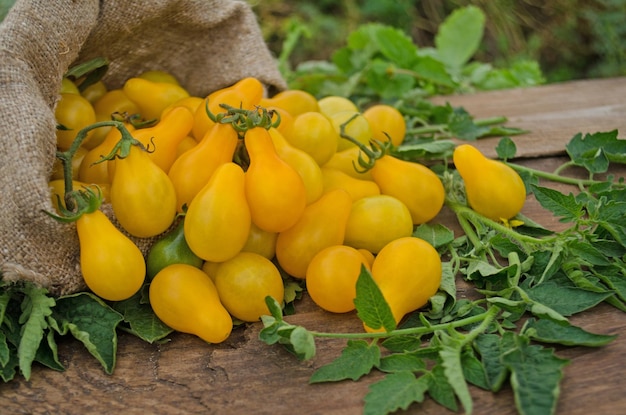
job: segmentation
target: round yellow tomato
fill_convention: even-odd
[[[280,303],[284,298],[284,288],[282,278],[277,268],[269,259],[257,254],[249,252],[242,252],[233,258],[222,263],[217,269],[215,276],[215,284],[222,303],[232,316],[243,321],[250,322],[258,321],[262,315],[268,315],[269,311],[265,302],[265,297],[270,296]]]
[[[379,141],[384,142],[391,140],[393,145],[398,146],[404,141],[406,130],[406,122],[401,112],[394,107],[384,104],[379,104],[368,108],[363,112],[363,116],[368,122],[372,131],[372,138]]]
[[[62,93],[59,101],[55,109],[55,116],[57,123],[61,128],[56,129],[57,147],[62,150],[68,150],[75,139],[78,132],[82,129],[96,122],[96,117],[94,109],[90,102],[77,93]],[[92,130],[87,134],[84,143],[89,140],[94,131]]]
[[[307,153],[315,160],[318,165],[323,165],[333,156],[337,149],[339,137],[332,124],[326,116],[318,112],[306,112],[295,117],[292,124],[290,131],[285,137],[291,145]]]
[[[349,99],[344,97],[338,96],[327,96],[318,100],[319,110],[321,113],[329,117],[336,113],[344,111],[348,111],[357,112],[359,108]]]
[[[322,250],[315,255],[309,264],[306,274],[306,288],[312,300],[323,309],[335,313],[345,313],[355,309],[354,299],[356,295],[356,282],[360,274],[362,267],[369,270],[370,266],[365,257],[357,250],[351,247],[343,245],[333,245]]]
[[[357,248],[364,248],[373,253],[377,253],[388,243],[401,237],[411,236],[413,229],[413,225],[410,212],[404,203],[393,197],[386,195],[375,195],[362,198],[354,202],[347,223],[344,244]]]

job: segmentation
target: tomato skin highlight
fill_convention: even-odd
[[[166,267],[156,274],[150,285],[149,292],[150,304],[155,314],[161,321],[174,330],[195,335],[209,343],[220,343],[226,340],[232,331],[233,325],[231,317],[220,301],[215,285],[209,276],[199,269],[187,264],[174,264]]]
[[[142,253],[136,245],[113,225],[106,215],[99,210],[90,213],[84,213],[76,222],[76,228],[78,233],[80,248],[80,260],[81,270],[85,283],[94,294],[106,300],[113,301],[120,301],[130,298],[142,287],[146,273],[146,266]]]

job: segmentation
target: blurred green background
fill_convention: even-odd
[[[292,65],[309,60],[329,60],[335,50],[345,45],[346,36],[361,24],[368,22],[378,22],[394,26],[409,34],[419,47],[432,46],[434,36],[440,23],[456,8],[471,4],[480,7],[486,15],[486,28],[482,46],[475,59],[499,66],[506,66],[519,59],[531,59],[539,63],[547,82],[626,75],[626,0],[424,0],[420,1],[398,0],[319,0],[315,2],[279,0],[247,0],[257,15],[266,41],[273,53],[278,56],[290,27],[296,24],[305,28],[306,36],[302,37],[290,58]]]

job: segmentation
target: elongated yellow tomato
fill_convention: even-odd
[[[322,250],[315,255],[309,264],[306,274],[306,288],[312,300],[323,309],[335,313],[345,313],[355,309],[354,299],[356,298],[356,282],[363,266],[369,270],[370,266],[365,256],[355,249],[344,245],[333,245]]]
[[[151,306],[155,314],[165,324],[176,331],[195,335],[209,343],[221,343],[229,337],[233,326],[232,319],[221,303],[215,285],[206,273],[196,267],[186,264],[173,264],[164,268],[155,276],[150,285],[149,296]]]
[[[329,161],[322,166],[325,168],[331,168],[339,170],[357,179],[372,180],[371,170],[363,171],[357,162],[361,151],[358,147],[354,146],[349,148],[341,151],[337,151]]]
[[[269,232],[281,232],[293,226],[299,219],[306,205],[306,191],[304,183],[298,172],[278,156],[270,134],[265,128],[257,127],[247,130],[244,139],[245,145],[249,155],[250,163],[245,175],[245,191],[253,222],[260,228]]]
[[[228,124],[215,124],[196,145],[178,157],[169,169],[168,175],[174,186],[176,193],[178,211],[182,211],[183,205],[188,205],[199,191],[210,179],[217,167],[233,160],[233,156],[238,143],[238,137],[236,131]]]
[[[128,157],[116,160],[115,172],[110,189],[111,204],[116,217],[122,227],[135,237],[148,237],[155,236],[165,231],[174,222],[176,211],[176,195],[174,187],[167,174],[150,159],[146,151],[137,146],[132,145]]]
[[[151,127],[139,129],[133,132],[133,137],[143,144],[146,147],[151,149],[148,155],[164,172],[168,173],[176,157],[177,148],[179,144],[191,131],[194,121],[193,114],[186,107],[182,106],[173,108],[164,115],[157,124]]]
[[[296,89],[289,89],[280,92],[270,98],[263,98],[259,104],[263,107],[278,107],[283,109],[290,113],[294,117],[306,112],[319,112],[319,106],[315,97],[311,94],[305,91]]]
[[[394,146],[399,146],[404,140],[406,132],[406,122],[401,112],[394,107],[384,104],[379,104],[370,107],[363,112],[363,116],[368,122],[371,128],[372,134],[372,138],[382,142],[386,142],[390,140]]]
[[[104,139],[100,144],[88,151],[81,162],[78,173],[78,179],[83,182],[100,184],[105,183],[110,183],[113,175],[109,170],[114,161],[110,160],[98,162],[104,156],[110,154],[117,143],[121,138],[121,132],[116,128],[111,128]],[[125,124],[126,129],[132,134],[134,127],[130,124]]]
[[[394,240],[381,249],[375,259],[371,269],[372,276],[388,304],[397,323],[408,313],[424,306],[437,291],[441,283],[442,269],[441,259],[437,251],[427,242],[421,239],[413,237],[406,237]],[[366,331],[376,331],[366,326]]]
[[[194,253],[206,261],[219,262],[225,261],[233,257],[241,251],[247,240],[250,231],[251,221],[250,211],[245,197],[244,186],[244,173],[239,165],[229,162],[218,167],[209,181],[198,193],[190,204],[185,218],[184,229],[184,234],[189,246]]]
[[[337,189],[342,189],[348,192],[354,202],[362,197],[378,195],[381,193],[378,185],[373,180],[358,179],[334,168],[322,167],[321,169],[324,193]]]
[[[315,202],[307,206],[300,218],[291,228],[279,233],[276,243],[276,258],[280,266],[291,276],[302,279],[306,278],[306,270],[313,257],[320,251],[328,246],[342,244],[344,239],[345,231],[352,204],[352,199],[343,189],[337,189],[324,195]]]
[[[84,214],[76,221],[76,226],[79,240],[81,273],[87,286],[98,296],[109,301],[120,301],[130,298],[142,287],[145,278],[146,270],[144,258],[138,247],[112,224],[106,215],[99,210]]]
[[[477,212],[495,221],[507,220],[518,214],[523,207],[526,199],[526,190],[523,181],[517,172],[502,162],[495,160],[488,159],[476,147],[466,144],[456,146],[453,156],[453,161],[465,184],[466,195],[469,206]]]
[[[362,248],[376,254],[387,244],[393,240],[412,235],[413,227],[410,213],[406,205],[396,198],[386,195],[375,195],[361,198],[353,203],[346,225],[344,244],[358,249]]]
[[[386,155],[376,161],[374,166],[371,170],[372,178],[378,185],[382,194],[393,196],[403,202],[410,211],[413,224],[422,224],[434,218],[442,209],[445,199],[445,191],[442,183],[438,176],[430,169],[420,164],[402,160]]]
[[[323,186],[322,173],[319,166],[316,162],[310,155],[303,151],[290,145],[281,133],[275,128],[270,128],[269,132],[279,157],[289,164],[302,178],[306,192],[306,203],[309,204],[318,199],[321,195],[323,191]]]
[[[170,73],[166,71],[160,70],[149,70],[141,73],[138,77],[144,79],[154,82],[159,82],[170,83],[176,85],[180,85],[179,81],[177,80],[175,76]]]
[[[323,165],[333,156],[337,149],[339,137],[332,124],[326,116],[318,112],[305,112],[295,117],[289,133],[284,136],[291,145],[307,153],[315,160],[318,165]]]
[[[165,108],[171,104],[190,95],[182,86],[168,82],[155,82],[137,77],[127,79],[123,86],[123,90],[130,100],[137,104],[141,114],[144,119],[158,119]]]
[[[220,264],[215,271],[215,284],[222,303],[232,316],[246,322],[254,322],[259,320],[262,315],[269,315],[269,310],[265,302],[265,297],[270,296],[280,303],[284,296],[284,287],[282,278],[276,266],[268,259],[258,254],[247,252],[242,252],[233,258]]]
[[[193,96],[188,96],[190,97],[185,97],[171,104],[163,110],[161,114],[161,118],[163,118],[167,112],[171,111],[173,108],[180,107],[184,107],[188,109],[195,117],[195,113],[201,104],[202,105],[204,103],[204,99],[199,97]]]

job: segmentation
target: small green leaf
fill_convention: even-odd
[[[110,303],[111,307],[123,316],[123,321],[128,323],[129,327],[128,331],[146,342],[151,343],[162,339],[174,331],[163,323],[154,313],[150,305],[141,301],[142,296],[141,292],[139,292],[125,301],[114,302]]]
[[[502,137],[496,147],[496,151],[499,158],[505,160],[512,159],[515,155],[517,150],[515,142],[509,137]]]
[[[450,243],[455,239],[453,231],[444,225],[439,223],[434,224],[421,224],[414,229],[413,236],[424,240],[430,243],[434,248],[439,248]]]
[[[584,213],[582,204],[577,202],[575,196],[570,192],[567,196],[556,190],[534,185],[531,188],[536,198],[543,207],[551,211],[556,217],[561,217],[560,222],[573,222],[582,217]]]
[[[356,284],[356,297],[354,301],[356,308],[358,317],[362,320],[365,325],[374,330],[382,328],[388,332],[393,331],[396,327],[396,323],[390,308],[373,278],[368,270],[363,265]]]
[[[435,365],[430,372],[425,375],[429,382],[428,393],[431,398],[439,404],[455,412],[458,410],[457,399],[454,391],[447,379],[444,372],[445,370],[442,365]]]
[[[449,339],[446,335],[445,339],[447,339],[442,345],[439,354],[446,378],[463,407],[466,413],[472,413],[473,403],[466,380],[463,374],[461,360],[461,344],[455,340]]]
[[[503,385],[509,374],[508,370],[502,361],[502,355],[506,353],[510,350],[515,347],[514,333],[506,331],[502,337],[496,334],[482,334],[477,337],[474,343],[480,355],[489,387],[494,392],[499,391]]]
[[[329,382],[350,379],[355,381],[367,374],[380,363],[380,350],[378,346],[374,344],[370,344],[362,340],[355,341],[351,339],[343,350],[340,357],[328,364],[317,369],[309,379],[309,383]]]
[[[607,132],[598,132],[594,134],[585,134],[584,136],[580,133],[575,135],[566,146],[567,153],[574,163],[585,168],[592,173],[602,173],[607,171],[610,161],[626,162],[626,140],[622,140],[618,139],[618,131],[614,130]]]
[[[472,350],[468,349],[464,349],[462,352],[461,357],[462,368],[464,376],[467,382],[486,390],[490,389],[485,369],[481,361],[476,356]]]
[[[513,389],[516,405],[520,415],[550,414],[554,413],[560,390],[559,385],[563,375],[563,368],[569,361],[556,357],[552,349],[547,349],[537,345],[529,345],[528,340],[518,336],[517,347],[502,356],[503,362],[511,372],[510,382]]]
[[[543,319],[537,320],[533,319],[529,319],[524,326],[524,333],[532,339],[546,343],[555,343],[570,346],[577,346],[596,347],[603,346],[613,341],[618,335],[607,335],[591,333],[579,327],[568,324],[557,323],[551,320]]]
[[[364,415],[385,415],[396,411],[400,409],[406,410],[412,404],[416,402],[422,402],[425,398],[424,394],[428,389],[428,379],[424,377],[416,378],[412,372],[408,371],[389,373],[382,380],[370,385],[368,394],[365,397]]]
[[[19,367],[25,379],[30,379],[32,363],[35,359],[42,340],[44,335],[44,331],[48,326],[46,318],[52,314],[52,309],[55,305],[55,300],[47,295],[47,290],[36,287],[32,284],[25,284],[24,289],[25,296],[21,305],[22,313],[18,321],[23,325],[21,329],[21,339],[20,339],[17,353],[19,357]]]
[[[570,316],[588,309],[594,307],[613,294],[610,292],[597,292],[569,286],[563,286],[550,281],[531,287],[523,287],[525,291],[531,299],[537,303],[542,304],[563,316]]]
[[[482,40],[484,29],[485,19],[485,15],[478,7],[472,6],[457,9],[445,19],[445,20],[439,27],[437,35],[435,37],[435,43],[439,58],[449,66],[458,68],[465,64],[476,52]]]
[[[473,141],[485,135],[489,131],[489,127],[477,125],[473,120],[472,116],[463,108],[455,108],[448,120],[448,127],[451,134],[459,139]]]
[[[413,371],[413,372],[425,370],[426,364],[423,358],[419,354],[408,352],[403,353],[395,353],[382,357],[378,365],[378,369],[385,372],[394,372],[406,370]]]

